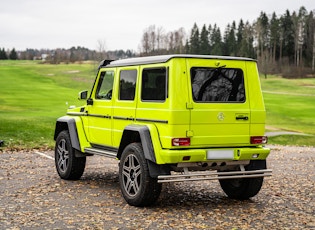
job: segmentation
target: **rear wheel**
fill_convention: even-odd
[[[263,183],[263,177],[258,177],[256,178],[251,178],[229,179],[225,179],[219,180],[221,187],[228,197],[235,199],[243,200],[248,199],[256,195],[257,195],[261,188]],[[245,167],[245,171],[264,169],[266,169],[266,160],[259,160],[255,161],[251,161],[249,165]]]
[[[148,166],[143,152],[142,145],[139,143],[130,143],[124,150],[121,157],[119,167],[119,178],[120,188],[123,196],[127,203],[133,206],[147,206],[151,205],[156,202],[160,194],[162,188],[161,184],[157,183],[157,178],[150,177]]]
[[[79,179],[82,175],[84,171],[86,162],[86,157],[76,157],[75,154],[75,149],[72,148],[69,132],[66,130],[63,131],[58,134],[55,147],[55,163],[56,169],[59,175],[62,179],[71,180],[75,180]]]

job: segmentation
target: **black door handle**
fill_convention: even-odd
[[[249,119],[248,116],[240,116],[236,117],[236,120],[248,120]]]

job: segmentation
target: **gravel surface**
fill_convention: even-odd
[[[258,195],[248,201],[239,201],[228,199],[221,189],[217,181],[211,181],[176,183],[165,184],[157,204],[148,208],[138,208],[127,205],[120,193],[118,181],[118,161],[96,156],[88,158],[85,172],[81,180],[75,181],[66,181],[59,178],[55,170],[53,158],[48,158],[33,151],[0,151],[0,229],[235,229],[315,229],[315,162],[315,148],[297,147],[269,146],[273,149],[268,162],[269,168],[273,168],[273,176],[265,179],[263,187]],[[40,151],[48,156],[53,157],[53,151]]]

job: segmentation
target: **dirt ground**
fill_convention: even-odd
[[[0,151],[0,229],[164,229],[315,229],[315,148],[299,147],[270,146],[272,150],[268,163],[269,168],[273,168],[273,176],[265,179],[263,187],[258,195],[248,201],[239,201],[228,199],[221,189],[217,181],[208,181],[165,184],[158,202],[153,207],[139,208],[127,205],[120,193],[118,181],[118,161],[97,156],[89,157],[84,175],[79,181],[69,181],[61,180],[54,169],[53,151],[41,151],[44,155],[40,155],[37,150],[29,151]]]

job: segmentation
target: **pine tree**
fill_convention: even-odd
[[[13,48],[10,53],[9,55],[9,59],[13,60],[17,60],[18,59],[17,54],[15,50],[15,48]]]
[[[215,24],[212,30],[210,41],[211,46],[211,50],[210,54],[215,55],[223,55],[223,46],[221,32],[219,27]]]
[[[190,52],[190,45],[188,39],[186,39],[186,41],[184,49],[186,54],[189,54]]]
[[[7,60],[8,58],[6,52],[4,48],[3,48],[1,49],[0,50],[0,60]]]
[[[196,23],[195,23],[192,29],[190,39],[190,53],[193,54],[199,54],[200,48],[200,44],[199,29]]]
[[[240,56],[246,57],[255,58],[255,53],[253,45],[253,40],[254,42],[252,27],[248,21],[247,20],[246,24],[242,24],[242,26],[239,26],[238,33],[242,32],[241,33],[241,35],[238,34],[238,40],[237,38],[238,47],[238,51],[237,55]],[[242,27],[242,29],[239,28]]]
[[[314,72],[315,68],[315,18],[313,12],[314,11],[310,11],[309,15],[307,16],[305,30],[306,28],[305,38],[304,40],[305,42],[303,46],[305,51],[304,52],[306,63],[307,65],[312,67],[312,71]]]
[[[257,49],[258,55],[258,57],[265,60],[266,59],[262,57],[264,57],[269,56],[265,53],[268,52],[269,42],[269,36],[270,32],[269,27],[269,20],[265,12],[261,12],[260,16],[257,21],[256,26],[256,32],[258,43]]]
[[[274,12],[270,21],[270,46],[272,54],[272,60],[274,64],[279,57],[280,53],[280,22],[275,13],[276,12]]]
[[[285,14],[285,15],[280,18],[281,26],[280,25],[282,36],[282,55],[283,57],[287,57],[289,59],[289,63],[293,63],[294,61],[294,34],[292,17],[291,16],[289,10],[287,10]]]
[[[242,19],[240,19],[240,20],[236,34],[236,45],[237,43],[236,50],[236,55],[239,56],[245,56],[246,50],[245,52],[244,47],[242,47],[243,42],[244,30],[244,24]]]
[[[230,53],[231,51],[230,55],[235,56],[237,52],[237,48],[236,33],[236,24],[234,20],[232,23],[232,24],[228,39],[229,44],[230,48]]]
[[[203,25],[202,30],[200,36],[200,47],[199,54],[201,54],[205,55],[210,54],[210,47],[208,37],[209,37],[209,33],[206,27],[206,25]]]
[[[235,32],[236,28],[235,21],[233,21],[232,25],[228,24],[226,30],[225,29],[224,40],[224,55],[230,55],[235,56],[236,54],[236,45],[237,47],[236,41],[236,37]]]

